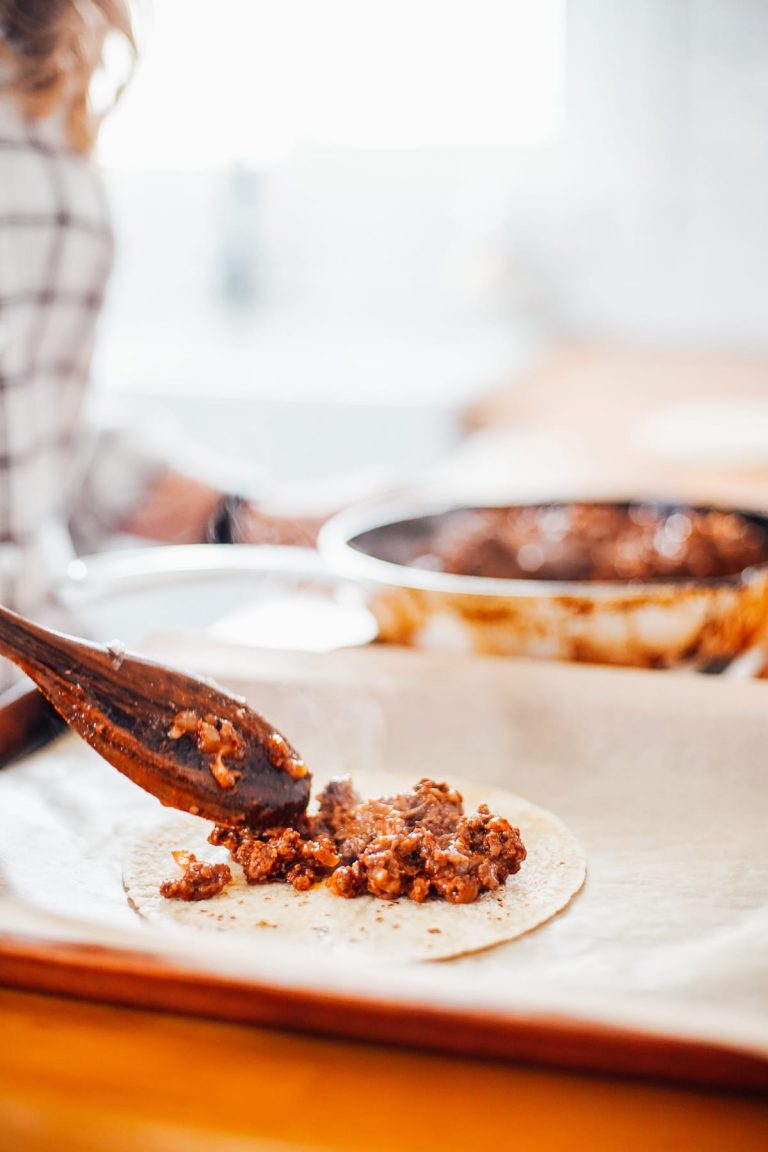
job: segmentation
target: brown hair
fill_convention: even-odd
[[[25,114],[32,119],[42,118],[60,107],[64,110],[70,143],[78,151],[88,151],[94,142],[102,116],[95,113],[89,99],[89,88],[94,73],[100,65],[105,41],[109,33],[116,32],[123,36],[134,59],[136,49],[128,0],[0,0],[0,48],[3,58],[12,60],[12,73],[6,87],[16,98]],[[116,92],[115,99],[119,97],[123,84]]]

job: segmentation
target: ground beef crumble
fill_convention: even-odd
[[[183,868],[183,874],[179,879],[162,882],[159,892],[163,897],[191,902],[207,899],[217,895],[233,879],[230,867],[224,863],[214,864],[198,860],[194,854],[178,851],[172,854],[178,865]]]
[[[319,794],[317,815],[302,817],[293,828],[280,827],[257,831],[216,826],[209,837],[210,843],[227,847],[234,861],[241,865],[249,884],[283,880],[304,891],[323,879],[337,896],[351,898],[367,893],[388,901],[405,896],[417,902],[437,897],[452,903],[471,903],[484,892],[497,890],[518,870],[527,853],[517,829],[482,804],[474,814],[464,816],[462,796],[446,784],[423,779],[408,793],[361,802],[348,778],[336,778]]]
[[[235,829],[216,825],[208,838],[210,843],[227,847],[233,860],[241,866],[249,885],[284,879],[300,891],[308,889],[330,873],[341,862],[332,839],[325,835],[313,836],[302,820],[300,827],[280,827],[258,832],[247,829]]]
[[[193,738],[199,750],[208,760],[208,766],[217,784],[224,790],[233,789],[242,774],[224,763],[225,758],[240,760],[244,757],[245,745],[242,737],[229,720],[223,720],[212,714],[200,715],[193,710],[185,710],[177,713],[167,734],[170,739],[175,741],[187,737]]]

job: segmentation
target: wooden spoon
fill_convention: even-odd
[[[282,734],[238,697],[216,686],[160,664],[126,653],[119,643],[103,646],[46,629],[0,606],[0,653],[22,668],[72,728],[108,762],[165,804],[226,825],[246,824],[255,827],[289,823],[307,807],[312,777],[303,761]]]

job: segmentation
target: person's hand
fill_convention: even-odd
[[[240,501],[233,519],[233,540],[239,543],[288,545],[314,548],[320,530],[324,523],[344,508],[372,499],[401,499],[407,490],[391,481],[393,477],[369,472],[353,473],[266,493],[261,499]]]
[[[256,503],[244,503],[238,511],[234,534],[236,543],[282,545],[312,548],[316,543],[318,532],[330,513],[323,515],[308,515],[274,514],[262,508]]]
[[[123,531],[143,538],[178,544],[211,541],[211,525],[225,512],[227,542],[314,547],[319,530],[334,508],[303,514],[298,503],[291,508],[270,508],[262,503],[229,496],[217,489],[188,476],[169,470],[161,475],[147,494],[143,504],[122,527]]]

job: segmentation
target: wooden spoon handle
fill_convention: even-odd
[[[71,685],[77,685],[77,671],[83,667],[83,660],[104,660],[107,653],[101,646],[76,640],[32,622],[0,605],[0,654],[14,663],[38,685],[36,689],[26,680],[21,680],[0,695],[0,768],[50,741],[68,725],[56,707]]]
[[[6,607],[0,606],[0,654],[15,663],[37,682],[42,678],[47,679],[52,669],[65,674],[73,661],[77,663],[82,659],[83,652],[100,651],[99,647],[85,642],[75,642],[68,637],[19,616]]]

